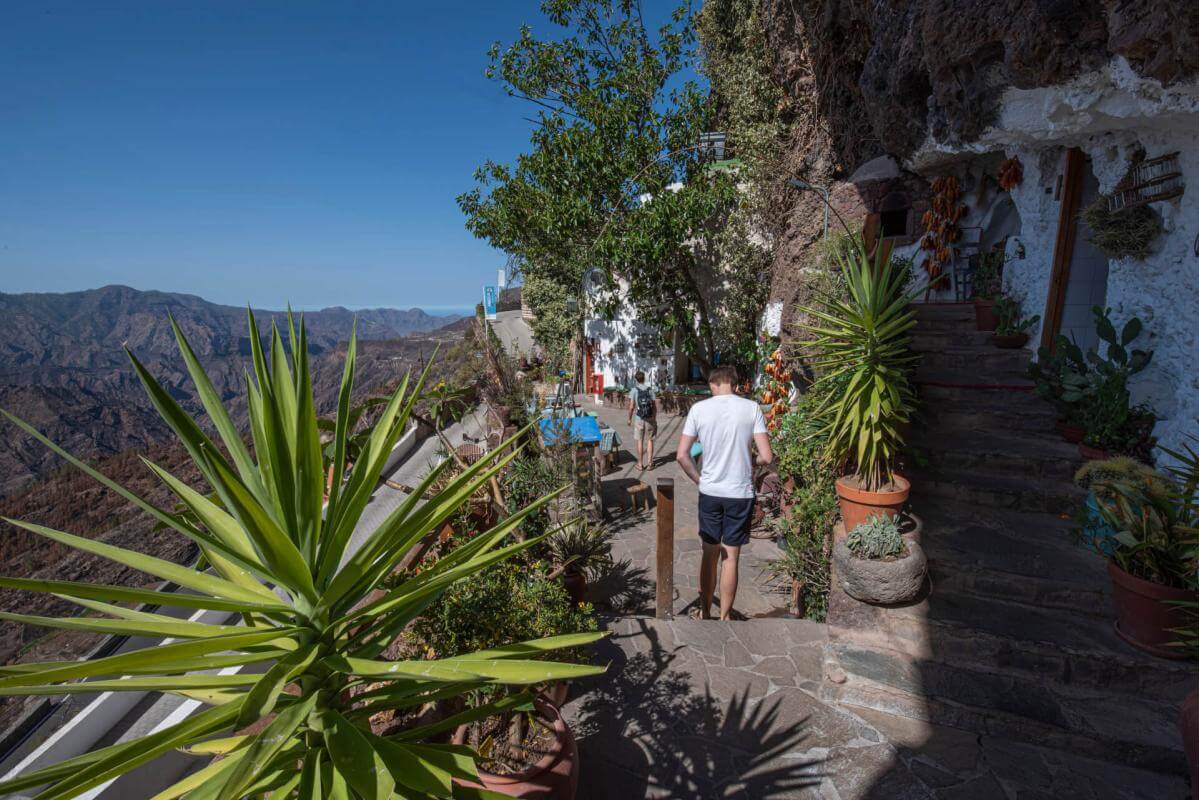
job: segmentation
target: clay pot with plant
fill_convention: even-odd
[[[873,258],[867,254],[859,238],[841,259],[846,296],[823,295],[820,305],[802,309],[812,322],[803,325],[815,338],[807,345],[818,377],[812,388],[822,400],[815,413],[821,424],[829,462],[848,470],[835,482],[842,518],[850,531],[872,515],[895,516],[907,502],[911,483],[894,469],[904,442],[902,427],[909,422],[916,400],[909,376],[918,359],[911,350],[909,332],[915,324],[912,297],[907,291],[908,269],[898,269],[879,247]]]
[[[1002,272],[1005,261],[1005,254],[999,250],[980,254],[978,265],[972,277],[973,299],[977,330],[983,332],[991,332],[995,331],[999,321],[995,311],[996,298],[1002,294]]]
[[[1090,370],[1085,354],[1077,344],[1063,335],[1059,335],[1054,339],[1052,347],[1041,346],[1038,350],[1036,360],[1029,364],[1028,373],[1034,384],[1035,393],[1054,406],[1058,414],[1055,427],[1065,441],[1077,444],[1085,435],[1085,430],[1077,421],[1078,411],[1077,404],[1063,399],[1066,392],[1065,381],[1066,375],[1086,375]]]
[[[991,340],[994,346],[1004,349],[1018,349],[1027,344],[1029,337],[1028,330],[1040,321],[1039,315],[1024,317],[1022,298],[1011,295],[1002,295],[995,300],[994,308],[997,319],[997,325]]]
[[[1165,658],[1183,657],[1179,650],[1171,645],[1178,635],[1174,632],[1188,623],[1185,604],[1199,603],[1199,578],[1197,572],[1196,543],[1199,539],[1199,455],[1187,444],[1182,452],[1162,448],[1174,461],[1160,481],[1141,485],[1134,481],[1096,483],[1099,514],[1116,532],[1108,566],[1113,585],[1117,633],[1135,647]]]
[[[606,529],[581,518],[563,526],[551,533],[545,542],[547,555],[553,567],[548,577],[555,578],[560,577],[572,601],[576,603],[585,602],[587,596],[588,576],[611,565],[611,537]]]
[[[1079,447],[1083,458],[1096,459],[1118,454],[1130,455],[1144,461],[1150,460],[1154,442],[1152,434],[1156,416],[1146,406],[1132,406],[1129,388],[1130,379],[1150,365],[1153,352],[1129,348],[1143,330],[1141,321],[1137,318],[1130,318],[1118,335],[1110,317],[1110,310],[1096,306],[1092,310],[1095,316],[1097,335],[1106,346],[1103,355],[1094,347],[1087,353],[1086,361],[1090,368],[1084,370],[1066,370],[1061,377],[1061,400],[1068,405],[1072,419],[1082,426],[1085,432]]]
[[[834,569],[841,588],[850,596],[858,600],[875,605],[889,605],[908,602],[916,598],[923,589],[927,573],[927,560],[919,544],[904,536],[896,519],[878,514],[851,529],[846,536],[835,544],[833,554]]]
[[[452,734],[452,743],[480,750],[477,780],[456,780],[457,785],[484,788],[510,797],[571,800],[576,792],[580,759],[574,737],[561,715],[553,695],[562,696],[557,681],[549,681],[533,691],[515,692],[501,686],[479,686],[465,702],[448,709],[440,726]],[[559,581],[544,569],[544,562],[536,560],[529,564],[486,572],[470,582],[454,586],[413,623],[406,634],[414,647],[438,658],[453,658],[460,652],[490,651],[528,631],[540,631],[550,642],[565,641],[568,647],[557,652],[563,662],[585,664],[592,658],[586,648],[569,646],[572,641],[587,642],[584,637],[562,635],[569,631],[593,631],[598,627],[591,606],[573,601]],[[541,654],[530,650],[522,657],[539,660]]]

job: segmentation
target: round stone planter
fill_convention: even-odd
[[[834,568],[842,589],[850,596],[860,601],[874,605],[889,605],[907,602],[918,596],[923,587],[927,572],[927,559],[920,545],[910,539],[905,539],[907,551],[903,557],[892,560],[860,559],[854,556],[843,541],[836,542],[833,551]]]

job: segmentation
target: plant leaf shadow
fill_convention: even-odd
[[[713,696],[706,683],[687,668],[684,647],[665,650],[653,630],[644,630],[636,635],[649,641],[650,648],[627,657],[612,640],[605,642],[599,657],[612,659],[608,674],[588,684],[570,712],[582,756],[579,796],[582,800],[609,798],[792,798],[822,782],[821,761],[804,753],[807,718],[783,719],[777,699],[751,700],[746,689],[725,701]]]

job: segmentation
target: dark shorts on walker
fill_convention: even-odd
[[[712,545],[721,544],[732,547],[740,547],[747,543],[750,537],[750,530],[754,504],[754,498],[728,498],[711,496],[700,493],[698,506],[699,526],[699,534],[704,543]]]

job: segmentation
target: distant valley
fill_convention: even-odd
[[[168,314],[175,317],[218,388],[238,413],[250,343],[245,309],[208,302],[196,296],[110,286],[99,289],[61,294],[0,294],[0,406],[26,419],[71,451],[89,458],[110,456],[132,448],[146,449],[165,440],[169,433],[149,404],[122,348],[128,347],[186,408],[199,412],[168,321]],[[438,340],[460,338],[453,328],[437,333],[461,318],[431,315],[419,309],[371,309],[354,311],[338,307],[305,312],[319,404],[333,401],[345,345],[356,318],[359,340],[381,343],[363,350],[359,384],[364,389],[392,381],[432,351]],[[8,425],[0,451],[0,497],[12,494],[52,468],[58,459]],[[266,335],[272,320],[285,325],[284,312],[255,310],[261,332]]]

